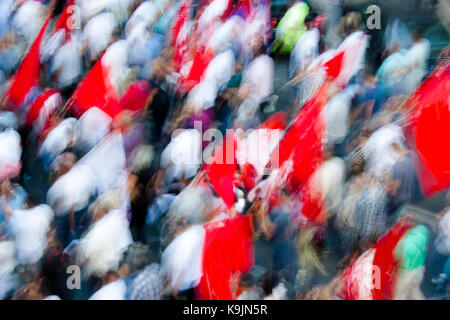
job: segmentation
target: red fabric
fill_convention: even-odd
[[[216,148],[214,152],[212,163],[205,165],[206,174],[214,190],[218,196],[222,198],[226,205],[230,208],[234,205],[235,199],[233,188],[234,176],[237,169],[237,164],[235,153],[235,144],[234,135],[228,134]]]
[[[170,36],[170,46],[175,46],[177,41],[178,36],[184,24],[190,19],[192,14],[190,0],[185,0],[185,1],[181,7],[179,8],[177,13],[172,23],[172,25],[169,32]]]
[[[41,108],[43,107],[46,100],[53,95],[59,93],[59,91],[55,89],[51,89],[43,92],[34,100],[27,112],[26,118],[26,122],[25,122],[27,126],[30,126],[38,119]]]
[[[56,23],[54,27],[54,29],[53,33],[57,32],[60,29],[64,29],[66,34],[66,39],[68,39],[71,30],[69,26],[68,25],[68,21],[71,17],[73,13],[73,8],[69,10],[74,4],[74,0],[69,0],[66,5],[60,17]],[[68,11],[72,10],[72,12]]]
[[[240,164],[241,180],[246,190],[252,190],[260,180],[261,176],[260,177],[255,167],[250,163],[244,163]],[[284,130],[287,125],[287,116],[286,112],[281,111],[274,114],[256,129],[275,130]],[[237,149],[241,148],[241,144],[237,144]],[[260,136],[260,139],[264,139],[264,136]],[[270,139],[269,135],[266,139]],[[267,141],[268,145],[271,142]],[[252,152],[247,150],[246,152]]]
[[[205,226],[206,232],[203,250],[203,275],[199,284],[195,289],[196,298],[200,300],[229,300],[233,299],[230,287],[230,280],[237,272],[244,273],[248,272],[254,263],[253,249],[254,245],[253,238],[253,230],[252,215],[246,215],[233,218],[209,223]]]
[[[147,81],[143,80],[141,81],[137,81],[128,87],[121,99],[120,102],[122,109],[127,109],[133,111],[138,111],[144,108],[149,94],[151,90],[150,84]]]
[[[185,79],[180,79],[182,86],[186,92],[191,89],[201,81],[203,75],[212,59],[214,58],[214,54],[212,50],[208,50],[198,49],[195,54],[193,61],[192,66],[189,73]]]
[[[289,129],[272,155],[272,167],[281,166],[289,159],[293,159],[293,173],[288,186],[292,192],[296,191],[300,186],[307,182],[310,176],[321,163],[323,158],[322,141],[325,128],[324,120],[321,117],[321,111],[327,101],[327,86],[325,83],[318,91],[304,106],[300,111],[296,119]]]
[[[396,281],[398,274],[398,266],[399,261],[396,261],[394,252],[395,248],[404,235],[411,229],[412,225],[407,219],[403,219],[392,228],[373,245],[371,249],[375,250],[372,265],[379,268],[379,272],[375,271],[373,274],[363,276],[371,276],[380,275],[379,287],[376,286],[376,278],[374,286],[371,290],[371,295],[373,300],[390,300],[394,298]],[[343,285],[338,293],[341,298],[347,300],[358,300],[360,296],[359,287],[360,283],[354,283],[351,281],[352,273],[357,271],[355,265],[362,262],[358,258],[346,269],[341,278]]]
[[[344,54],[344,50],[326,62],[324,64],[327,74],[331,79],[336,79],[339,75],[341,71]]]
[[[252,190],[256,185],[256,181],[258,177],[258,174],[254,166],[250,163],[246,163],[241,166],[241,179],[246,190]]]
[[[38,85],[38,81],[40,72],[40,59],[41,43],[47,26],[50,20],[51,14],[46,19],[38,35],[31,46],[28,52],[22,61],[15,74],[11,84],[5,96],[7,100],[6,105],[14,110],[20,107],[30,90],[32,88]]]
[[[121,112],[121,109],[117,94],[109,78],[109,72],[107,68],[102,65],[102,58],[100,58],[79,85],[69,100],[77,117],[81,116],[86,111],[92,107],[97,107],[102,110],[113,118]]]
[[[415,167],[423,193],[427,196],[431,196],[440,191],[447,189],[450,185],[450,149],[447,147],[450,140],[450,113],[448,95],[450,91],[450,64],[442,64],[429,76],[411,97],[409,105],[415,107],[411,112],[411,121],[408,127],[405,128],[405,134],[409,143],[417,151],[417,158],[415,162]]]
[[[320,188],[317,188],[318,186],[313,185],[311,177],[305,186],[301,191],[302,204],[301,211],[302,215],[312,222],[318,225],[322,225],[328,218],[326,205],[321,192]]]
[[[376,249],[373,264],[373,265],[379,267],[381,279],[379,288],[373,287],[372,292],[373,300],[392,300],[394,297],[395,291],[395,284],[398,274],[397,262],[394,254],[394,250],[396,246],[401,239],[411,227],[410,223],[406,222],[406,220],[403,220],[398,223],[386,234],[378,240],[374,247]]]
[[[274,114],[257,128],[260,129],[278,129],[283,130],[286,128],[287,124],[287,113],[283,111],[281,111]]]
[[[323,32],[325,29],[326,23],[328,19],[327,15],[326,14],[322,14],[314,19],[311,23],[310,27],[313,28],[317,28],[320,32],[320,34],[323,34]]]

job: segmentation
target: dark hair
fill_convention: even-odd
[[[251,287],[255,284],[255,280],[253,275],[249,272],[250,273],[246,273],[241,276],[240,281],[241,286],[246,287]]]
[[[130,273],[132,274],[138,272],[143,269],[152,262],[152,256],[149,249],[148,245],[141,243],[135,243],[129,247],[125,254],[122,264],[128,264],[130,268]]]
[[[275,286],[277,282],[277,275],[271,271],[270,270],[264,274],[262,278],[262,288],[264,291],[266,295],[267,295],[271,294],[273,289]]]
[[[310,11],[308,15],[305,18],[305,24],[308,24],[314,21],[314,20],[317,16],[317,15],[314,11]]]
[[[421,38],[422,37],[424,32],[423,28],[419,27],[415,29],[414,28],[413,35],[416,36],[417,38]]]
[[[255,51],[256,55],[256,56],[266,54],[267,52],[267,46],[262,42],[257,48],[256,53]]]
[[[31,188],[28,192],[27,197],[29,202],[34,205],[38,205],[43,202],[45,202],[41,200],[44,198],[43,191],[42,191],[39,189],[35,188]]]

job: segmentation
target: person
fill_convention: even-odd
[[[417,182],[410,152],[407,148],[398,144],[393,145],[395,151],[399,156],[398,160],[392,168],[391,179],[390,185],[391,189],[388,195],[389,208],[387,212],[391,215],[403,205],[413,200],[416,194]]]
[[[245,273],[240,277],[239,284],[241,292],[237,297],[236,300],[259,300],[263,298],[263,296],[262,289],[256,286],[256,282],[253,275],[250,273]]]
[[[159,264],[155,262],[149,250],[149,246],[135,241],[128,249],[125,255],[123,263],[119,270],[119,273],[127,285],[126,300],[159,300],[162,298],[163,290],[163,281],[164,281]]]
[[[20,210],[4,207],[3,209],[9,217],[9,228],[15,242],[18,264],[23,266],[28,273],[25,275],[31,279],[36,279],[39,273],[39,268],[38,263],[42,256],[48,244],[47,239],[47,233],[52,228],[51,224],[54,218],[54,213],[50,206],[46,204],[39,204],[39,194],[34,190],[28,191],[27,208]]]
[[[423,37],[423,31],[419,28],[415,30],[414,29],[413,34],[414,42],[410,49],[404,54],[403,59],[403,65],[405,66],[406,80],[406,91],[409,93],[413,92],[416,89],[427,73],[428,60],[430,55],[430,41]]]
[[[193,298],[193,294],[192,290],[200,281],[202,274],[202,262],[201,258],[205,233],[205,228],[201,225],[187,225],[186,219],[179,219],[175,228],[176,232],[175,237],[165,249],[161,258],[161,266],[164,274],[168,281],[164,289],[165,293],[170,292],[172,296],[176,297],[183,295]]]
[[[319,55],[319,51],[320,31],[318,28],[312,27],[312,23],[314,20],[314,16],[310,13],[305,19],[305,23],[308,29],[299,39],[291,51],[289,61],[289,75],[291,79],[301,70],[305,70],[306,66],[314,59]]]
[[[305,32],[306,31],[306,27],[304,23],[307,16],[309,12],[309,8],[307,4],[302,1],[297,1],[293,6],[288,9],[283,17],[278,24],[276,33],[276,37],[275,44],[273,48],[273,52],[279,52],[282,54],[286,54],[290,53],[292,49]]]
[[[434,242],[435,249],[431,258],[430,265],[431,273],[432,277],[431,282],[436,285],[438,291],[442,291],[442,289],[446,287],[449,282],[450,276],[450,233],[450,192],[446,192],[446,207],[441,212],[438,217],[437,236]]]
[[[386,210],[386,193],[383,184],[376,178],[369,174],[362,191],[357,201],[356,200],[354,215],[356,223],[356,229],[358,241],[369,243],[373,243],[387,231],[388,224]]]
[[[271,57],[266,54],[266,47],[262,44],[256,48],[254,60],[245,68],[242,75],[242,79],[238,94],[243,102],[239,107],[236,122],[246,122],[248,126],[256,126],[247,122],[254,118],[255,114],[258,114],[259,108],[264,109],[263,103],[268,102],[270,96],[273,92],[274,63]]]
[[[126,290],[126,285],[123,279],[121,279],[117,273],[110,271],[106,275],[102,277],[102,284],[101,288],[94,293],[88,300],[125,300]]]
[[[394,300],[424,300],[425,297],[421,290],[420,286],[424,276],[429,236],[429,230],[423,225],[418,225],[410,230],[400,241],[395,248],[395,254],[397,258],[401,263],[400,269],[395,292]]]

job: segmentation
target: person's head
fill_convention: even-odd
[[[276,274],[269,270],[269,271],[264,274],[262,278],[262,288],[264,291],[265,295],[267,295],[271,294],[273,289],[277,283],[278,281]]]
[[[420,40],[421,38],[422,40],[423,34],[423,29],[421,28],[417,28],[413,31],[412,35],[415,42],[416,40],[416,42]]]
[[[312,24],[312,23],[316,17],[317,15],[313,12],[309,12],[309,13],[305,18],[304,22],[307,28],[310,29]]]
[[[43,191],[39,189],[36,186],[28,191],[27,199],[29,208],[32,208],[39,205],[42,201],[42,199],[44,199]]]
[[[144,269],[148,265],[153,261],[152,256],[148,245],[141,243],[134,243],[127,251],[124,256],[124,258],[120,269],[118,270],[123,270],[128,271],[128,275],[133,275]]]
[[[352,33],[357,31],[361,29],[361,13],[352,11],[343,17],[339,23],[338,28],[341,35],[345,37]]]
[[[244,290],[252,288],[255,284],[255,280],[252,274],[250,273],[245,273],[241,276],[240,281],[240,288]]]
[[[102,285],[104,286],[110,283],[117,281],[120,277],[120,276],[117,271],[109,270],[102,278]]]
[[[255,53],[255,57],[262,56],[260,55],[265,55],[267,52],[267,48],[265,44],[262,41],[256,45]]]

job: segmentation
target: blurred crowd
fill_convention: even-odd
[[[430,59],[431,45],[419,28],[411,30],[399,19],[393,19],[383,32],[381,64],[367,58],[371,40],[360,12],[343,10],[337,1],[291,1],[279,17],[273,16],[271,0],[0,0],[0,264],[0,299],[98,299],[129,300],[179,299],[425,299],[421,286],[428,265],[437,291],[445,289],[450,280],[450,179],[448,90],[450,46],[446,46],[436,59]],[[447,207],[435,215],[436,226],[420,222],[405,207],[439,192],[444,193]]]

